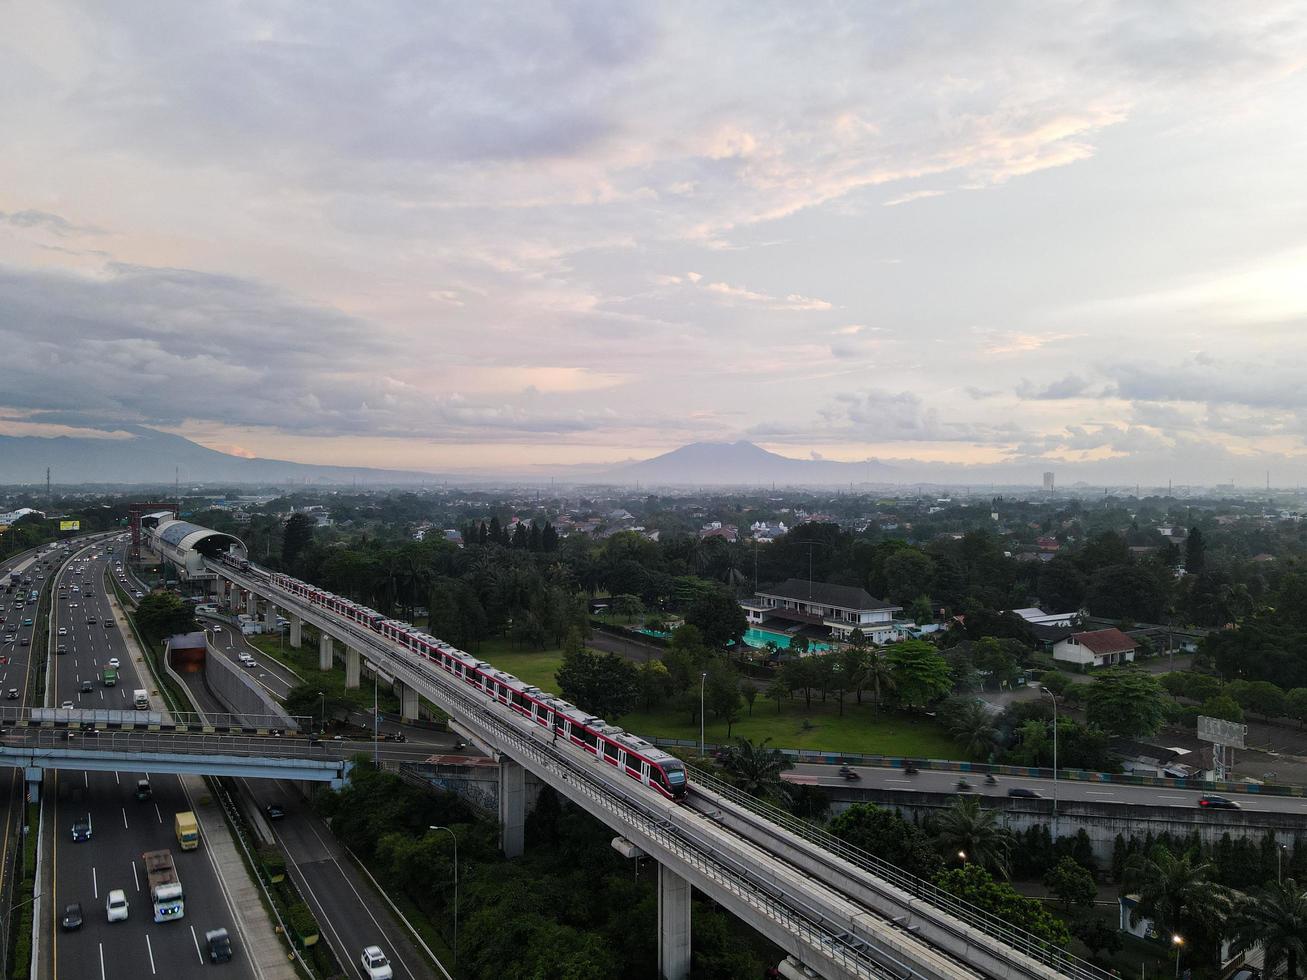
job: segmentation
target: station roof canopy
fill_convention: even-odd
[[[213,555],[230,550],[234,545],[239,554],[244,555],[246,551],[244,544],[234,536],[180,520],[161,521],[155,533],[159,540],[176,548],[181,551],[195,551],[207,555]]]

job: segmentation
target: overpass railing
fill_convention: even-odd
[[[34,727],[8,730],[0,740],[0,747],[14,753],[37,749],[67,749],[75,747],[81,752],[119,752],[139,755],[166,754],[228,756],[248,758],[262,757],[320,762],[340,762],[339,755],[324,745],[317,747],[310,746],[307,739],[275,737],[141,731],[108,730],[72,726],[64,728]],[[143,767],[148,768],[147,759],[142,758]]]
[[[1041,963],[1077,980],[1110,980],[1111,974],[961,899],[932,883],[908,873],[881,858],[853,845],[818,827],[735,787],[700,768],[686,764],[687,774],[694,784],[700,785],[820,848],[913,896],[922,900]]]
[[[116,730],[149,730],[214,733],[254,734],[287,730],[287,718],[283,716],[213,712],[206,714],[195,712],[140,710],[0,706],[0,727],[11,728],[30,726],[78,724]],[[311,719],[307,716],[290,716],[303,732],[311,729]]]

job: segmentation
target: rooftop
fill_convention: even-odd
[[[902,607],[875,598],[861,588],[791,578],[776,586],[758,589],[759,595],[858,610],[896,610]]]

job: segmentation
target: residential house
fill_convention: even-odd
[[[1066,626],[1070,625],[1079,614],[1078,612],[1046,613],[1041,608],[1029,607],[1027,608],[1009,610],[1030,624]]]
[[[1115,627],[1097,630],[1074,632],[1054,645],[1053,650],[1054,659],[1082,666],[1100,667],[1133,662],[1137,645],[1133,639]]]
[[[853,630],[859,630],[873,643],[886,643],[896,638],[898,631],[892,615],[903,608],[875,598],[861,588],[795,579],[790,579],[775,587],[759,590],[755,597],[740,604],[750,625],[763,626],[770,620],[810,630],[813,635],[846,642]]]

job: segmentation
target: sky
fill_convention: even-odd
[[[1307,482],[1307,114],[1307,15],[1299,3],[501,3],[41,3],[0,7],[0,435],[113,434],[116,425],[150,425],[231,453],[444,472],[642,459],[692,441],[747,439],[789,456],[1002,467],[1144,482]]]

